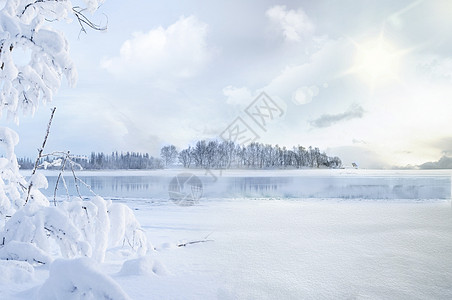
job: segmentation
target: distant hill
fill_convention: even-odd
[[[452,169],[452,157],[444,156],[437,161],[435,162],[427,162],[418,166],[420,170],[421,169]]]

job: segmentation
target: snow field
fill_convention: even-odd
[[[327,200],[314,202],[301,201],[236,199],[232,201],[216,201],[196,207],[187,208],[158,206],[152,208],[152,218],[148,218],[149,211],[136,206],[135,213],[157,249],[156,257],[165,265],[171,275],[157,277],[146,285],[150,295],[158,295],[166,299],[179,299],[182,294],[185,299],[315,299],[443,299],[452,297],[452,255],[452,213],[449,201],[418,203],[407,202],[385,203],[372,201],[358,202],[348,202]],[[207,234],[214,242],[199,243],[180,248],[174,247],[174,241],[203,239]],[[142,288],[132,288],[129,282],[123,285],[121,277],[118,281],[132,298],[137,299],[145,292]],[[179,283],[174,286],[168,286],[174,279]],[[141,294],[134,297],[135,290],[140,290]]]
[[[84,295],[99,297],[88,285],[101,273],[105,287],[108,283],[131,299],[342,299],[446,299],[452,297],[452,211],[450,201],[409,202],[321,200],[279,200],[238,198],[234,199],[206,199],[196,206],[181,207],[168,202],[164,205],[146,200],[131,199],[123,200],[132,210],[151,244],[146,255],[142,257],[119,245],[108,249],[103,263],[88,263],[88,270],[78,270],[75,261],[65,266],[57,259],[57,272],[67,273],[74,266],[74,279],[66,274],[57,277],[64,283],[68,281],[87,288]],[[40,295],[51,293],[46,287],[59,285],[49,284],[56,278],[46,266],[35,266],[34,271],[27,262],[2,261],[0,268],[4,274],[0,283],[0,299],[35,299]],[[181,243],[204,240],[206,237],[213,242],[204,242],[178,247]],[[85,281],[81,278],[92,278]]]

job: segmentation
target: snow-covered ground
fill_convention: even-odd
[[[149,260],[120,273],[124,258],[119,250],[109,253],[106,260],[99,268],[113,278],[132,299],[281,299],[447,299],[452,297],[452,215],[450,201],[436,201],[427,203],[324,200],[320,201],[249,199],[222,200],[203,202],[196,206],[157,205],[141,200],[129,200],[128,205],[133,209],[156,250],[148,254]],[[0,299],[30,299],[48,276],[48,270],[37,268],[34,275],[27,277],[23,275],[0,280]],[[206,239],[213,241],[177,247],[179,243]]]
[[[95,272],[105,273],[133,299],[452,299],[452,212],[450,200],[414,200],[314,199],[213,198],[205,197],[195,206],[179,206],[166,199],[121,198],[113,200],[125,203],[133,210],[155,250],[149,251],[145,258],[138,259],[120,248],[108,250],[105,262],[94,267],[90,277],[95,282]],[[38,295],[41,286],[49,276],[48,266],[38,266],[33,270],[8,266],[8,261],[0,261],[0,299],[32,299]],[[60,264],[61,269],[67,268],[69,274],[76,266]],[[206,240],[202,242],[177,247],[183,243]]]
[[[315,201],[256,200],[238,199],[231,201],[220,201],[192,207],[172,207],[136,205],[138,216],[158,250],[152,256],[166,266],[170,275],[136,279],[121,277],[117,279],[131,297],[136,299],[155,294],[168,299],[320,299],[446,299],[452,297],[452,213],[449,201],[440,201],[432,203],[400,203]],[[207,235],[214,241],[178,248],[170,247],[175,241],[203,239]]]

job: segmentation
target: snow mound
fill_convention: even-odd
[[[150,257],[146,256],[140,258],[128,260],[124,262],[122,267],[118,275],[126,276],[137,275],[150,275],[154,274],[162,276],[169,274],[167,270],[164,265],[163,265],[158,261],[153,261]]]
[[[0,284],[6,284],[13,283],[22,284],[25,282],[29,282],[34,280],[34,269],[29,263],[21,261],[4,260],[0,260]]]
[[[10,260],[25,261],[32,263],[39,263],[46,264],[51,262],[52,258],[42,250],[31,243],[22,242],[16,241],[11,241],[0,249],[0,259]]]
[[[120,300],[125,299],[130,299],[116,282],[110,277],[104,274],[96,268],[96,262],[88,258],[78,258],[76,259],[60,259],[56,260],[51,264],[50,269],[49,277],[40,289],[38,293],[38,299],[52,300],[55,299],[91,299],[95,300],[102,299]]]

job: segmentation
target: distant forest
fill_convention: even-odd
[[[110,154],[92,152],[89,156],[80,156],[72,157],[72,161],[80,165],[84,169],[90,170],[115,169],[161,169],[164,167],[161,159],[152,157],[147,153],[142,153],[130,152],[122,153],[114,152]],[[40,166],[49,169],[61,169],[61,162],[65,159],[62,157],[52,156],[40,160]],[[21,169],[33,169],[35,161],[29,158],[19,158],[18,161]]]
[[[179,165],[185,168],[212,169],[264,169],[299,168],[340,168],[342,163],[339,157],[329,157],[318,148],[297,146],[290,149],[276,145],[253,143],[243,146],[227,141],[219,142],[215,140],[211,141],[200,140],[196,144],[180,151],[173,145],[161,147],[160,158],[155,158],[146,153],[127,152],[123,153],[114,152],[110,154],[92,152],[89,156],[84,157],[80,156],[71,159],[85,169],[91,170],[112,169],[161,169]],[[63,158],[54,157],[41,160],[40,165],[49,169],[60,169]],[[34,165],[34,160],[27,158],[18,158],[21,169],[32,169]]]

